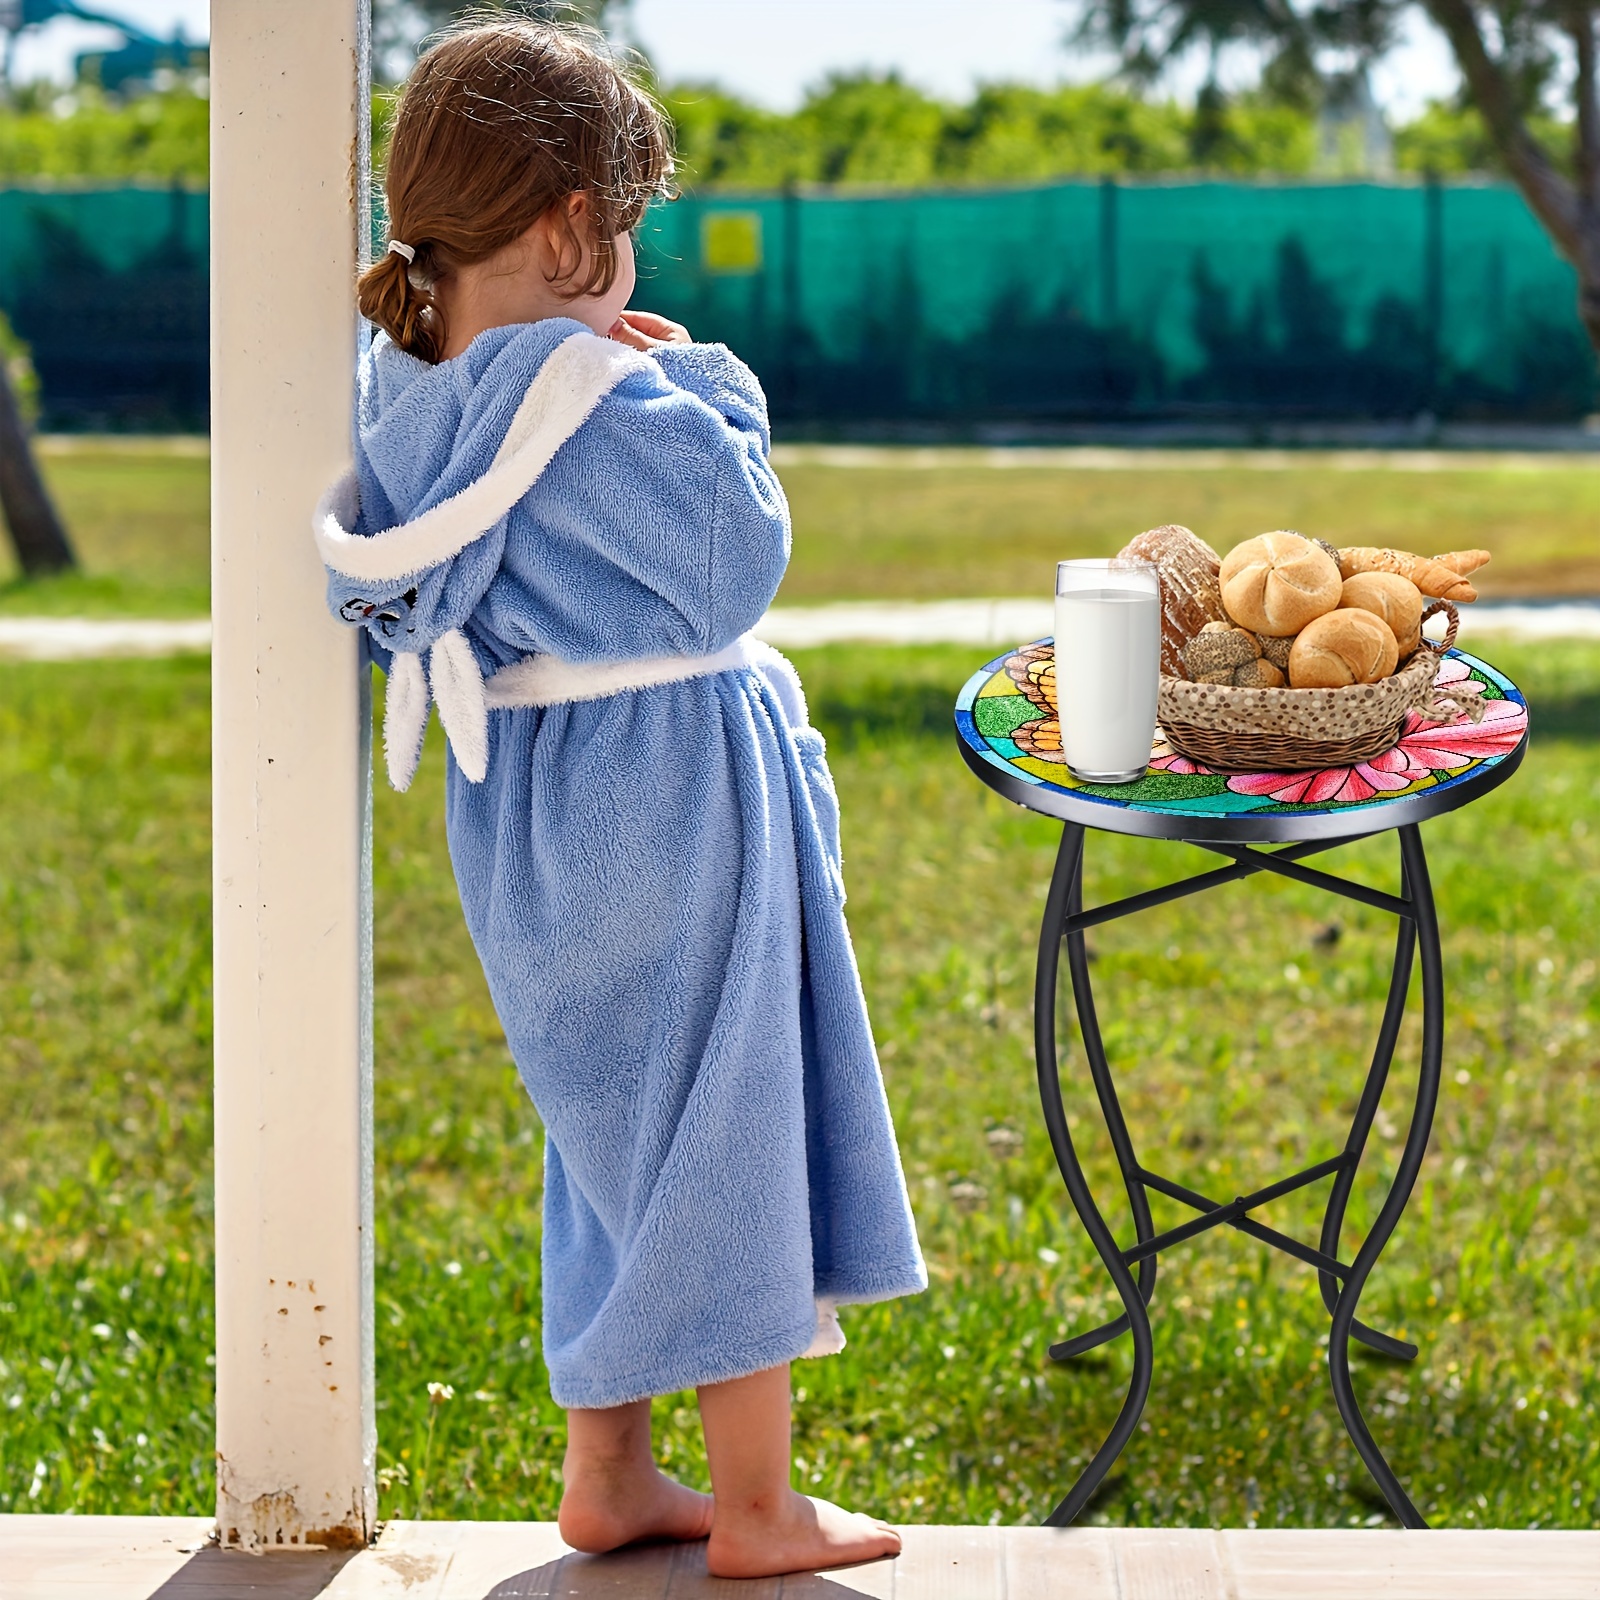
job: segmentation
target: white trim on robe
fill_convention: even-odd
[[[367,537],[351,532],[359,512],[359,489],[354,471],[345,474],[321,497],[312,520],[319,553],[326,565],[345,577],[372,583],[398,583],[454,557],[503,518],[535,484],[562,445],[575,433],[604,397],[630,374],[661,371],[647,356],[585,331],[568,336],[546,359],[524,397],[487,472],[463,490],[409,522]]]

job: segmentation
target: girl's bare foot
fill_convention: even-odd
[[[568,1417],[568,1445],[564,1465],[565,1489],[557,1521],[563,1540],[574,1549],[597,1554],[645,1540],[691,1541],[706,1538],[712,1528],[712,1497],[694,1492],[660,1473],[652,1457],[650,1402],[642,1400],[611,1408],[571,1410]]]
[[[706,1538],[712,1529],[713,1505],[711,1497],[689,1489],[664,1476],[652,1464],[642,1471],[635,1462],[607,1463],[589,1461],[576,1469],[569,1463],[558,1520],[562,1540],[575,1550],[598,1554],[633,1543],[650,1540],[692,1541]]]
[[[889,1525],[862,1514],[850,1513],[831,1503],[784,1490],[784,1497],[774,1502],[732,1503],[718,1499],[707,1552],[707,1569],[713,1577],[750,1579],[850,1565],[898,1555],[902,1538]]]

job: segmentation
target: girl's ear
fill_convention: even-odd
[[[585,276],[592,250],[590,197],[585,191],[577,191],[549,208],[535,224],[545,253],[545,278],[552,285],[563,286]]]

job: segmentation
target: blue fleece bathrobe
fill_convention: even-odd
[[[380,336],[361,366],[355,471],[317,511],[332,610],[368,631],[391,676],[386,734],[391,779],[405,786],[433,700],[450,735],[446,828],[466,918],[520,1074],[545,1123],[544,1342],[554,1398],[565,1407],[601,1407],[743,1375],[838,1345],[832,1306],[914,1293],[926,1284],[845,920],[834,787],[792,670],[774,653],[737,644],[767,608],[788,562],[788,509],[771,465],[764,399],[754,375],[722,346],[676,346],[642,356],[563,319],[487,331],[459,358],[429,366]],[[722,670],[607,692],[649,658],[734,660]],[[532,669],[566,689],[559,703],[519,704],[517,673]]]

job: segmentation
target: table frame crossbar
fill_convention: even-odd
[[[1046,1523],[1062,1527],[1076,1520],[1131,1437],[1148,1396],[1154,1360],[1149,1314],[1160,1252],[1219,1226],[1228,1226],[1314,1267],[1330,1320],[1328,1361],[1335,1402],[1356,1449],[1403,1526],[1427,1526],[1371,1436],[1351,1385],[1348,1345],[1353,1339],[1395,1359],[1415,1359],[1417,1346],[1365,1325],[1355,1317],[1360,1295],[1410,1196],[1424,1157],[1437,1099],[1442,1063],[1443,982],[1437,923],[1420,835],[1415,825],[1398,828],[1402,889],[1398,897],[1298,863],[1302,858],[1350,841],[1343,839],[1310,841],[1272,850],[1199,840],[1192,843],[1230,858],[1233,864],[1088,910],[1081,905],[1085,827],[1065,824],[1043,920],[1035,1001],[1035,1047],[1044,1117],[1067,1192],[1122,1300],[1124,1312],[1112,1321],[1049,1348],[1053,1360],[1069,1360],[1132,1331],[1135,1359],[1128,1394],[1110,1434]],[[1396,915],[1398,928],[1389,990],[1375,1048],[1348,1137],[1338,1154],[1224,1203],[1144,1167],[1135,1154],[1102,1040],[1090,978],[1085,930],[1262,872],[1268,871]],[[1397,1046],[1414,964],[1420,953],[1423,1020],[1419,1080],[1406,1141],[1387,1195],[1351,1263],[1341,1262],[1338,1251],[1349,1199]],[[1122,1178],[1137,1242],[1120,1247],[1088,1188],[1068,1127],[1057,1060],[1057,988],[1063,947],[1084,1053]],[[1265,1225],[1249,1213],[1283,1195],[1332,1177],[1316,1248]],[[1154,1230],[1147,1193],[1150,1189],[1200,1212],[1199,1217],[1159,1233]]]

